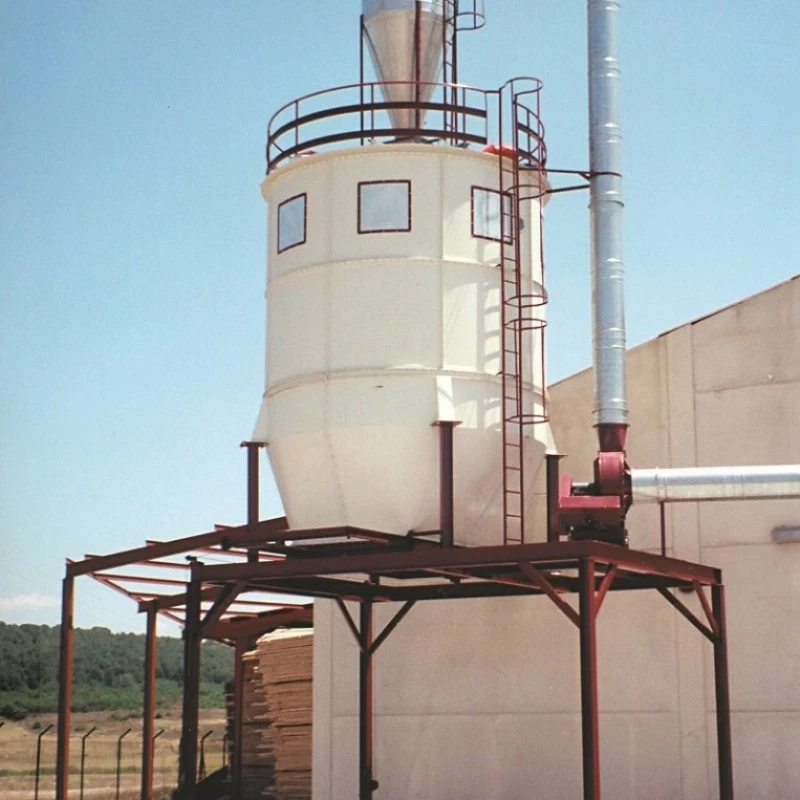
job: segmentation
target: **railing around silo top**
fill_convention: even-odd
[[[286,104],[274,114],[268,125],[266,155],[268,173],[290,159],[340,147],[364,146],[377,143],[414,142],[464,148],[479,148],[499,139],[502,94],[500,90],[486,90],[454,84],[428,84],[437,96],[425,101],[414,100],[416,83],[392,84],[408,87],[409,100],[387,101],[382,91],[383,83],[360,83],[330,89],[305,96]],[[544,132],[537,109],[529,109],[517,122],[524,134],[519,140],[527,143],[518,155],[523,162],[543,165],[545,157]],[[413,110],[418,126],[399,128],[392,124],[389,113],[398,109]]]

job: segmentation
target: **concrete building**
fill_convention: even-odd
[[[376,771],[379,797],[482,799],[573,798],[581,795],[580,709],[577,631],[545,597],[423,603],[414,609],[376,654]],[[631,411],[630,462],[637,467],[795,463],[800,444],[800,278],[796,277],[767,291],[668,332],[628,352],[627,367]],[[795,755],[800,732],[800,684],[795,676],[800,650],[800,543],[775,543],[774,528],[800,524],[800,500],[676,504],[666,508],[667,549],[670,555],[721,567],[727,587],[735,788],[739,800],[800,797],[800,762]],[[717,797],[711,646],[655,592],[625,592],[608,596],[599,620],[602,784],[604,797],[694,800]],[[314,714],[314,800],[345,800],[357,795],[356,644],[335,606],[320,600],[315,611]],[[556,384],[550,390],[551,424],[566,470],[591,464],[596,446],[591,423],[592,381],[588,370]],[[631,547],[655,550],[661,545],[658,507],[635,507],[628,516]],[[376,609],[377,625],[395,610],[390,606]],[[682,598],[699,612],[696,597]]]

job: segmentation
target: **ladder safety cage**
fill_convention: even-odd
[[[477,30],[485,26],[484,0],[444,0],[444,23],[442,27],[443,45],[442,81],[445,87],[444,105],[452,107],[449,112],[445,112],[444,129],[452,133],[451,142],[452,146],[459,146],[463,141],[458,135],[466,130],[466,118],[457,110],[467,104],[463,87],[458,87],[458,32]]]
[[[547,323],[541,308],[548,302],[543,278],[531,273],[532,265],[538,260],[544,271],[541,198],[544,193],[546,153],[543,128],[539,114],[539,95],[541,84],[537,79],[513,79],[499,91],[498,135],[500,144],[498,150],[500,229],[501,339],[502,404],[503,544],[525,544],[525,467],[526,445],[530,426],[547,421],[545,388],[540,386],[541,398],[536,398],[535,371],[536,359],[544,372],[544,329]],[[530,224],[538,224],[538,253],[524,252],[522,242],[523,203],[531,210]],[[503,144],[506,124],[510,127],[511,145]],[[532,219],[535,202],[537,220]],[[518,91],[519,84],[530,84]],[[530,172],[535,172],[535,178],[530,181]]]

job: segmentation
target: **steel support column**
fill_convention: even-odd
[[[560,470],[560,461],[563,456],[556,454],[545,454],[546,470],[547,516],[547,542],[558,542],[561,534],[560,525],[559,494]]]
[[[69,759],[70,749],[69,736],[71,724],[71,707],[73,668],[74,633],[73,626],[74,602],[74,579],[69,573],[69,569],[63,581],[62,590],[62,608],[60,642],[59,693],[57,738],[56,787],[56,800],[67,800],[69,788]]]
[[[182,800],[194,800],[197,782],[197,763],[199,711],[200,613],[200,584],[193,575],[192,579],[187,585],[186,617],[184,631],[184,672],[182,729],[179,758],[178,797]]]
[[[440,468],[439,472],[440,490],[440,516],[441,544],[445,547],[452,547],[454,543],[454,453],[453,432],[455,427],[461,423],[454,421],[440,421],[434,424],[439,428],[440,436]]]
[[[718,750],[719,790],[721,800],[733,800],[734,796],[732,762],[732,753],[727,643],[725,600],[725,587],[721,585],[711,586],[713,615],[716,621],[718,629],[714,638],[714,656],[717,740]]]
[[[157,618],[158,614],[156,605],[152,602],[147,609],[147,620],[145,652],[143,717],[142,767],[141,784],[141,800],[152,800],[154,764],[154,730],[156,695]]]
[[[372,800],[373,793],[377,786],[373,776],[373,748],[374,726],[373,703],[373,648],[373,604],[371,600],[363,600],[360,605],[360,621],[359,632],[360,644],[359,667],[359,800]]]
[[[231,755],[231,766],[233,797],[238,799],[241,795],[242,765],[243,723],[244,695],[244,656],[247,651],[248,637],[241,636],[235,639],[233,706],[233,751]]]
[[[247,523],[249,527],[258,523],[260,511],[259,507],[260,489],[259,464],[259,452],[263,444],[259,442],[243,442],[241,446],[247,449]],[[257,549],[249,549],[248,554],[248,562],[255,562],[259,561],[259,553]]]
[[[599,756],[599,724],[597,658],[595,577],[595,565],[593,559],[582,559],[579,568],[580,646],[582,731],[583,775],[583,800],[601,800]]]

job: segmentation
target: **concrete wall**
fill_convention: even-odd
[[[376,661],[376,773],[381,785],[376,798],[499,798],[573,798],[581,794],[577,631],[546,598],[439,601],[416,606],[380,650]],[[800,279],[794,279],[746,301],[674,330],[629,352],[628,369],[631,411],[630,462],[637,467],[797,462],[800,452]],[[796,676],[800,653],[800,544],[773,545],[770,532],[775,525],[800,523],[800,501],[675,505],[666,512],[669,554],[721,567],[727,584],[736,795],[739,800],[800,797],[800,762],[795,755],[800,735],[800,683]],[[656,594],[609,595],[599,619],[602,782],[604,798],[695,799],[717,797],[712,657],[710,644]],[[320,602],[316,613],[314,751],[314,800],[349,800],[356,795],[357,744],[356,713],[357,650],[336,608]],[[592,375],[586,371],[551,387],[552,427],[567,470],[574,469],[576,479],[588,479],[596,445],[591,425]],[[657,508],[634,508],[629,517],[632,547],[656,550],[659,540]],[[381,609],[380,623],[392,609]]]

